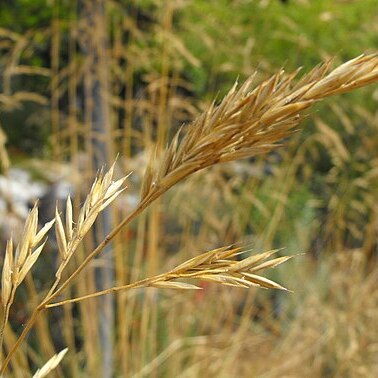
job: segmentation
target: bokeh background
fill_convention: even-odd
[[[314,107],[295,134],[278,149],[263,157],[216,166],[195,175],[170,191],[117,237],[110,250],[90,267],[67,295],[83,295],[114,283],[126,283],[164,271],[203,251],[239,241],[259,252],[284,247],[284,254],[301,254],[272,272],[270,277],[287,287],[294,293],[221,287],[204,283],[200,293],[143,289],[65,307],[43,315],[14,362],[15,376],[27,376],[60,349],[69,346],[69,352],[57,371],[56,376],[173,377],[370,377],[378,376],[378,275],[377,260],[378,204],[378,89],[376,85],[330,99]],[[41,224],[54,217],[55,208],[70,192],[78,209],[97,170],[117,158],[117,175],[132,171],[127,189],[84,241],[78,260],[92,249],[118,221],[137,205],[142,175],[152,152],[162,150],[180,125],[192,120],[215,99],[219,100],[235,82],[257,72],[256,83],[283,68],[289,73],[300,67],[305,73],[321,62],[332,59],[335,65],[378,48],[378,5],[376,0],[174,0],[1,0],[0,7],[0,219],[1,259],[7,237],[18,235],[30,207],[39,198]],[[47,249],[16,299],[6,342],[8,348],[19,333],[31,309],[51,283],[56,262],[56,242],[52,236]],[[104,325],[103,308],[112,314]]]

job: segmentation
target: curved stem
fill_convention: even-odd
[[[2,352],[2,348],[4,339],[5,326],[6,326],[9,315],[10,307],[10,303],[8,303],[4,309],[2,323],[1,322],[0,335],[0,352],[1,352]]]
[[[16,342],[8,354],[3,363],[0,370],[0,376],[4,376],[3,375],[11,359],[33,326],[40,312],[45,308],[40,305],[33,312],[31,316],[21,334],[18,338]]]
[[[143,287],[149,286],[151,283],[155,283],[163,278],[165,279],[168,277],[166,273],[160,275],[149,278],[146,278],[130,284],[119,286],[112,287],[107,289],[90,294],[83,296],[65,300],[63,301],[48,304],[44,307],[49,308],[56,307],[71,303],[76,303],[84,300],[93,298],[113,293],[123,290],[128,290]]]
[[[6,305],[4,309],[3,317],[1,325],[0,334],[0,355],[2,354],[2,350],[4,339],[5,328],[8,320],[11,306],[14,300],[16,289],[16,288],[18,288],[13,285],[10,296]],[[1,358],[2,360],[2,355]]]

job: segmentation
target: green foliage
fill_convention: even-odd
[[[31,102],[24,102],[20,108],[18,108],[14,111],[1,114],[1,119],[4,131],[7,135],[9,144],[12,148],[29,155],[42,156],[46,149],[50,134],[49,119],[49,115],[47,109],[43,106],[37,105]]]
[[[246,75],[257,69],[270,72],[283,66],[291,71],[299,66],[310,67],[319,62],[319,56],[330,57],[338,55],[342,61],[378,46],[377,34],[374,26],[377,22],[376,1],[372,0],[351,2],[331,2],[326,0],[302,2],[292,0],[287,6],[278,1],[237,1],[200,0],[192,2],[180,12],[180,23],[181,35],[191,52],[202,60],[203,65],[189,72],[190,78],[195,81],[197,90],[200,94],[207,89],[202,82],[204,77],[216,79],[215,89],[221,89],[224,84],[233,80],[242,73]]]
[[[223,93],[237,77],[243,78],[258,69],[260,75],[265,76],[283,66],[289,71],[303,65],[305,70],[319,62],[319,57],[328,58],[337,55],[339,61],[347,60],[351,57],[375,48],[378,44],[376,0],[341,2],[331,2],[326,0],[310,1],[291,1],[285,4],[279,1],[259,1],[195,0],[179,5],[173,14],[173,35],[181,39],[188,52],[201,63],[196,65],[179,55],[175,49],[168,51],[171,65],[180,71],[180,75],[187,79],[192,86],[194,95],[200,98],[212,98],[215,93]],[[34,66],[49,66],[49,43],[43,31],[50,26],[53,12],[57,14],[62,22],[62,47],[66,46],[66,35],[69,31],[65,21],[71,19],[74,9],[73,4],[69,1],[58,1],[58,7],[51,2],[44,0],[20,0],[1,2],[0,27],[21,33],[33,30],[33,48],[31,54],[23,53],[22,63]],[[157,26],[162,19],[166,10],[165,5],[159,5],[153,1],[148,0],[135,2],[118,1],[109,5],[110,17],[135,17],[145,35],[133,39],[128,48],[136,67],[135,75],[161,71],[161,51],[168,43]],[[367,104],[372,110],[375,104],[367,90],[363,96],[359,93],[349,95],[350,101]],[[38,90],[45,78],[38,77],[29,84],[24,83],[24,89]],[[149,59],[138,60],[136,50],[142,50]],[[63,53],[61,64],[65,64],[65,53]],[[319,111],[326,112],[323,105]]]
[[[9,29],[15,32],[21,33],[36,28],[46,27],[50,24],[52,12],[47,0],[19,0],[15,1],[11,0],[4,0],[0,6],[0,23],[1,27]]]

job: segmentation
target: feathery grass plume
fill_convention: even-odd
[[[267,260],[273,255],[279,251],[279,249],[253,255],[239,261],[232,259],[246,252],[240,247],[225,246],[220,248],[209,251],[188,260],[168,272],[141,280],[127,285],[117,286],[91,294],[58,302],[47,304],[46,308],[55,307],[88,299],[116,292],[145,287],[152,287],[185,290],[196,290],[201,288],[193,284],[177,281],[179,279],[192,279],[212,282],[235,287],[249,288],[253,287],[278,289],[288,291],[286,288],[275,282],[255,273],[269,268],[273,268],[292,258],[294,256],[285,256]]]
[[[253,89],[254,74],[238,88],[237,82],[217,107],[212,104],[207,111],[187,127],[184,136],[181,128],[166,150],[159,168],[154,168],[152,161],[146,170],[141,197],[146,201],[150,198],[154,198],[194,172],[216,164],[253,156],[267,152],[276,147],[278,142],[291,134],[302,118],[303,111],[322,99],[329,96],[348,92],[378,80],[378,54],[362,55],[343,64],[334,70],[330,71],[331,61],[315,68],[295,85],[292,83],[300,70],[286,76],[282,70]]]
[[[55,369],[62,360],[67,352],[68,348],[63,349],[63,350],[56,354],[46,362],[44,366],[37,370],[35,374],[34,373],[33,378],[42,378],[47,376],[51,371]]]

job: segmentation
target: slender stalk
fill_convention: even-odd
[[[167,274],[162,274],[160,275],[140,280],[131,284],[123,285],[110,288],[90,294],[83,296],[70,299],[59,302],[51,303],[46,305],[45,308],[49,308],[61,306],[66,304],[79,302],[84,300],[93,298],[113,293],[124,290],[128,290],[142,287],[146,287],[152,283],[156,282],[163,278],[163,276],[165,280],[167,278]]]
[[[33,312],[31,316],[21,334],[18,338],[16,342],[6,357],[0,369],[0,376],[3,376],[8,365],[10,361],[14,354],[17,350],[35,323],[40,313],[44,308],[44,303],[43,306],[41,305],[36,308]]]
[[[0,330],[0,356],[2,355],[1,353],[3,345],[5,329],[9,316],[10,308],[14,300],[14,298],[17,287],[13,286],[12,289],[10,297],[6,305],[4,310],[3,317]]]
[[[51,101],[51,116],[52,134],[53,142],[52,144],[54,160],[59,161],[61,150],[61,139],[59,105],[59,64],[60,38],[61,40],[60,31],[59,8],[58,0],[55,0],[53,4],[53,17],[51,27]]]
[[[4,333],[6,324],[9,317],[10,303],[8,303],[5,308],[4,310],[3,317],[1,325],[0,334],[0,351],[2,351],[2,349],[4,338]]]

